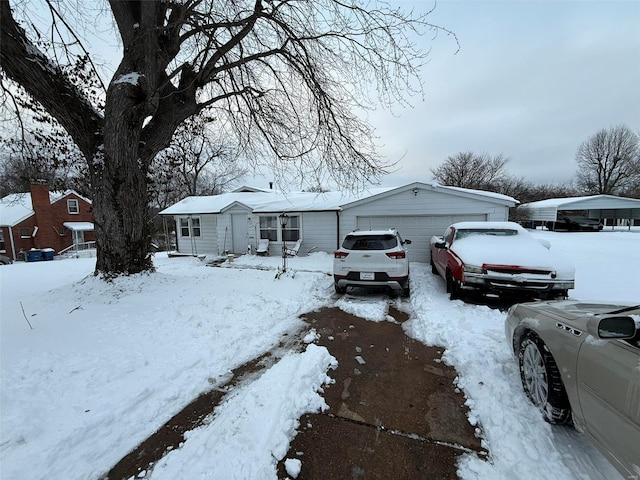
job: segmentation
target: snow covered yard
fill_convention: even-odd
[[[91,277],[92,259],[16,264],[0,268],[1,307],[0,479],[96,479],[202,391],[224,384],[233,368],[277,346],[285,333],[313,339],[298,316],[304,312],[334,304],[352,313],[376,321],[385,320],[389,301],[385,295],[337,299],[333,293],[330,255],[319,253],[289,260],[289,272],[276,281],[274,273],[282,260],[272,257],[241,257],[226,268],[212,268],[195,259],[156,257],[157,273],[103,282]],[[448,299],[442,279],[431,274],[428,266],[414,263],[412,267],[412,297],[397,303],[413,317],[403,325],[409,335],[428,344],[445,346],[444,359],[459,371],[458,385],[466,391],[472,422],[480,427],[492,460],[486,463],[469,454],[461,463],[459,473],[463,479],[590,479],[619,477],[606,460],[575,431],[548,426],[526,400],[504,336],[504,312]],[[290,352],[258,379],[228,394],[207,424],[188,434],[183,447],[165,456],[145,478],[276,479],[276,461],[285,455],[301,414],[324,408],[320,387],[330,381],[333,359],[326,349],[310,344],[299,353]],[[576,265],[576,289],[569,293],[572,298],[614,300],[639,303],[640,231],[629,232],[565,233],[538,231],[534,235],[551,241],[552,249],[566,255]]]

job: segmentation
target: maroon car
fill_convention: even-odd
[[[432,273],[441,275],[446,281],[447,292],[452,299],[460,298],[465,291],[475,291],[500,295],[507,293],[527,294],[536,297],[566,297],[569,289],[574,288],[574,267],[567,261],[549,250],[550,245],[546,245],[537,240],[525,229],[513,222],[461,222],[449,226],[442,237],[436,236],[432,238],[430,244]]]

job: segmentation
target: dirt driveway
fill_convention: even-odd
[[[330,408],[326,412],[301,417],[299,431],[285,458],[297,458],[303,463],[298,480],[393,479],[456,479],[457,458],[464,453],[474,453],[482,457],[487,456],[474,429],[468,422],[464,396],[455,386],[456,371],[441,362],[442,349],[426,346],[405,336],[401,324],[408,319],[408,315],[391,307],[389,313],[396,321],[371,322],[346,313],[336,308],[327,308],[308,314],[302,318],[321,335],[317,344],[325,346],[338,361],[339,367],[328,374],[336,383],[324,388],[324,398]],[[180,446],[185,432],[199,426],[221,401],[226,393],[242,382],[249,381],[278,360],[278,353],[270,352],[234,370],[234,379],[227,385],[200,396],[118,463],[104,478],[111,480],[129,479],[152,469],[154,464],[169,451]],[[304,348],[299,337],[287,338],[277,351]],[[277,467],[280,479],[288,478],[283,461]]]
[[[440,362],[442,349],[428,347],[404,335],[401,323],[407,319],[407,315],[392,308],[389,313],[397,322],[370,322],[346,313],[336,308],[327,308],[307,315],[305,319],[321,335],[317,343],[326,347],[339,363],[338,369],[328,373],[336,382],[324,390],[324,397],[330,408],[324,413],[304,416],[301,420],[300,431],[292,443],[286,458],[299,458],[303,466],[297,479],[456,479],[456,459],[464,452],[473,452],[486,457],[474,430],[467,420],[464,395],[454,386],[456,371]],[[279,467],[279,478],[287,478],[282,461]]]

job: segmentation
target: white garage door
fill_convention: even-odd
[[[419,216],[375,216],[357,217],[357,228],[362,230],[396,228],[399,232],[403,239],[410,239],[413,243],[407,246],[410,256],[411,261],[428,263],[430,259],[429,248],[429,243],[432,236],[437,235],[442,235],[447,227],[453,223],[464,221],[486,221],[486,215],[479,214],[477,215],[467,215]]]

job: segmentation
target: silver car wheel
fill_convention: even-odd
[[[534,404],[539,407],[547,404],[549,388],[545,365],[543,358],[537,346],[532,342],[528,342],[523,353],[523,374],[525,387],[531,395],[531,399]]]
[[[517,351],[520,375],[524,391],[529,399],[542,413],[546,421],[557,424],[563,424],[571,422],[571,408],[559,369],[551,353],[540,338],[533,332],[529,332],[519,339]]]

